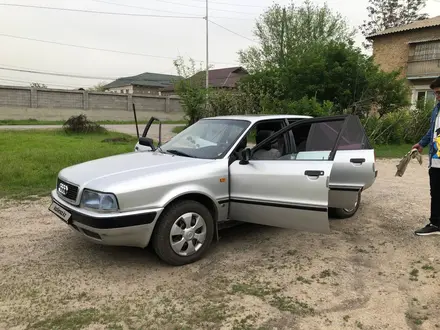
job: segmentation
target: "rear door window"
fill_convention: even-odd
[[[371,146],[369,142],[368,138],[362,125],[358,117],[356,116],[348,116],[346,126],[342,133],[341,138],[338,145],[337,150],[350,150],[371,149]]]

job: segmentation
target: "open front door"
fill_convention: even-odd
[[[152,116],[146,125],[141,136],[140,136],[138,141],[135,147],[135,151],[150,151],[155,150],[154,142],[153,139],[147,137],[148,132],[151,126],[154,122],[154,121],[158,121],[159,123],[159,138],[158,145],[160,146],[162,141],[161,140],[161,126],[162,124],[160,120]]]
[[[329,233],[328,208],[329,189],[328,184],[332,169],[334,156],[339,136],[344,127],[347,116],[330,117],[302,120],[284,128],[266,139],[254,147],[251,151],[251,158],[247,164],[241,164],[237,160],[230,165],[230,219],[240,221],[293,229],[325,233]],[[315,126],[323,123],[328,124],[339,131],[333,140],[325,140],[320,143],[321,147],[308,152],[305,147],[309,138],[313,138]],[[271,148],[277,141],[289,141],[287,148],[280,147],[281,157],[267,160],[267,156],[276,154]]]

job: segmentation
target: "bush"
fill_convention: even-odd
[[[207,116],[238,115],[255,113],[252,98],[247,94],[239,91],[217,90],[211,90],[209,93],[209,108]]]
[[[82,114],[77,116],[71,116],[63,125],[63,130],[67,133],[101,133],[106,132],[106,129],[97,123],[88,120],[85,114]]]
[[[314,98],[303,97],[303,98],[297,101],[292,101],[269,99],[271,98],[262,99],[262,105],[263,113],[270,114],[281,114],[302,115],[306,115],[316,117],[332,115],[333,103],[329,101],[324,101],[323,105]]]
[[[373,144],[388,144],[417,143],[420,139],[427,131],[429,129],[430,117],[434,104],[433,102],[428,102],[425,104],[418,104],[415,110],[405,109],[384,115],[380,118],[376,116],[371,116],[362,120],[368,136]]]

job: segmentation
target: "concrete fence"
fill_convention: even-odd
[[[44,109],[49,113],[53,108],[53,112],[63,112],[63,109],[75,112],[81,111],[82,113],[91,114],[95,112],[103,113],[107,113],[108,119],[112,119],[112,112],[116,117],[116,112],[126,111],[132,113],[133,105],[135,103],[136,111],[140,113],[143,118],[142,113],[156,114],[162,118],[173,118],[183,117],[183,111],[178,97],[166,96],[154,96],[129,94],[104,93],[73,90],[45,89],[10,86],[0,86],[0,118],[11,119],[16,118],[5,118],[7,112],[9,117],[11,117],[10,113],[18,112],[25,107],[27,114],[40,113],[37,109]],[[117,115],[118,118],[122,116]]]

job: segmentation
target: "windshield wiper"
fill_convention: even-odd
[[[161,146],[159,144],[156,148],[157,151],[158,149],[160,153],[165,154],[166,152],[162,150]]]
[[[173,149],[169,149],[165,151],[168,152],[168,153],[180,156],[188,157],[193,158],[197,158],[193,156],[178,150]]]

